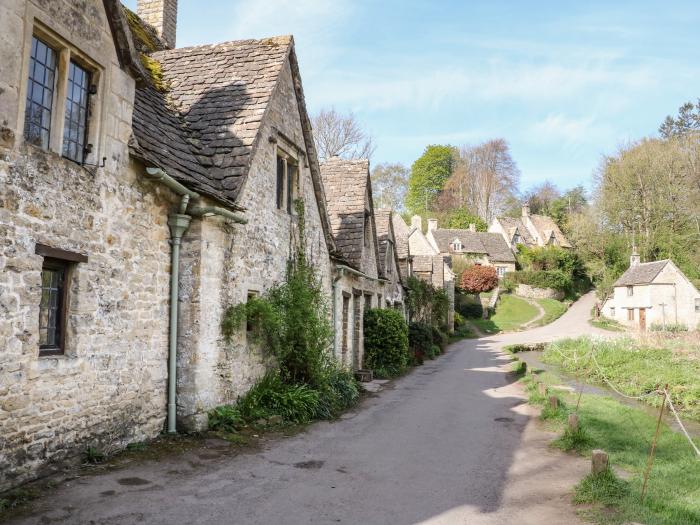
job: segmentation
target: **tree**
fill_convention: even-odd
[[[451,146],[435,145],[428,145],[422,156],[415,161],[412,166],[408,184],[408,190],[406,198],[406,206],[413,213],[420,213],[435,209],[437,198],[453,171],[455,162],[455,152]]]
[[[563,231],[567,231],[569,218],[575,213],[579,213],[584,209],[588,202],[585,188],[580,185],[567,191],[558,198],[553,200],[549,207],[549,214]]]
[[[660,126],[659,131],[662,137],[666,139],[683,135],[700,132],[700,99],[698,99],[696,106],[691,102],[684,103],[678,110],[678,114],[675,118],[669,115]]]
[[[345,115],[336,112],[334,108],[320,110],[312,119],[312,124],[315,146],[320,160],[324,161],[335,156],[347,159],[371,158],[375,148],[371,135],[362,128],[353,113]]]
[[[470,210],[488,223],[497,215],[504,211],[508,202],[517,192],[520,173],[510,154],[509,147],[504,139],[494,139],[475,146],[466,145],[459,149],[456,165],[450,178],[444,186],[444,191],[441,197],[442,209],[463,207]]]
[[[488,228],[487,223],[480,217],[471,213],[467,210],[463,208],[450,211],[445,218],[443,227],[457,229],[468,229],[472,224],[475,225],[476,231],[482,232],[486,232]]]
[[[561,192],[551,181],[547,180],[535,186],[525,193],[522,200],[529,205],[531,213],[535,214],[550,215],[552,204],[561,197]]]
[[[397,163],[392,164],[388,163],[380,163],[372,170],[371,177],[374,201],[377,208],[389,208],[395,211],[403,212],[404,206],[404,201],[407,190],[409,171],[404,165]]]
[[[460,285],[461,289],[467,293],[477,294],[493,290],[498,284],[498,277],[495,267],[477,265],[473,265],[465,270],[461,276]]]

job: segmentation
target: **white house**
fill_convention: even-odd
[[[696,288],[671,260],[664,260],[642,263],[635,249],[630,259],[630,267],[614,284],[614,294],[605,301],[602,314],[627,326],[639,327],[642,331],[653,324],[662,325],[674,324],[686,326],[690,329],[696,329],[700,321],[700,293]]]

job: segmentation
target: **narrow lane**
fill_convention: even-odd
[[[494,338],[459,342],[438,360],[426,363],[336,422],[315,424],[305,433],[269,443],[263,450],[233,457],[188,453],[180,457],[143,464],[69,482],[36,504],[34,514],[18,523],[180,524],[256,524],[347,523],[380,524],[438,523],[461,524],[548,523],[578,523],[568,503],[570,487],[585,473],[585,461],[548,450],[549,435],[540,429],[508,371],[511,363],[498,349],[507,335]],[[137,484],[124,484],[125,479],[142,480]]]

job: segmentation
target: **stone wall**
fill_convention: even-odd
[[[550,299],[563,300],[565,293],[552,288],[539,288],[524,284],[518,284],[515,294],[519,296],[534,299]]]
[[[127,145],[134,90],[133,80],[120,69],[100,1],[90,3],[52,0],[29,2],[13,0],[0,5],[0,61],[4,65],[0,88],[0,116],[4,140],[0,148],[0,490],[48,472],[64,461],[74,461],[89,447],[107,451],[158,435],[163,426],[165,412],[169,271],[170,263],[166,215],[171,203],[150,184],[141,182],[138,167],[130,164]],[[23,132],[26,71],[34,18],[45,30],[69,42],[99,66],[94,78],[98,83],[98,94],[93,100],[90,141],[95,144],[95,154],[88,161],[107,156],[105,168],[82,167],[57,155],[24,143]],[[38,327],[41,292],[40,280],[43,257],[35,254],[36,243],[88,255],[88,262],[74,264],[69,279],[65,355],[39,357]],[[62,115],[55,115],[54,126],[62,126]]]
[[[318,270],[323,289],[327,297],[331,296],[329,257],[305,152],[304,140],[289,65],[284,69],[261,129],[261,140],[239,201],[246,209],[247,225],[233,225],[219,218],[208,218],[194,222],[184,238],[181,268],[180,302],[181,306],[178,365],[178,419],[185,429],[201,429],[206,425],[207,411],[218,405],[234,402],[252,386],[266,371],[270,361],[264,350],[246,342],[245,326],[229,345],[222,339],[220,325],[227,306],[246,301],[249,292],[262,294],[273,285],[284,279],[292,247],[298,237],[297,219],[276,207],[275,196],[277,147],[299,158],[300,196],[304,200],[306,223],[306,252]]]

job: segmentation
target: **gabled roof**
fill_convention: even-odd
[[[149,56],[160,64],[164,81],[168,86],[168,93],[161,93],[149,85],[136,90],[133,125],[137,145],[132,150],[146,161],[164,168],[172,176],[193,189],[228,203],[235,203],[245,180],[258,143],[260,127],[282,71],[294,44],[290,35],[261,40],[248,40],[154,52]]]
[[[449,253],[453,252],[451,245],[457,238],[462,245],[462,252],[466,253],[481,254],[486,254],[489,258],[495,262],[515,262],[515,258],[510,248],[501,235],[497,233],[475,232],[470,230],[456,229],[433,229],[431,233],[441,253]]]
[[[399,213],[392,213],[392,220],[396,244],[396,251],[399,259],[405,259],[410,256],[408,239],[411,229],[406,223]]]
[[[523,243],[527,246],[532,246],[536,244],[529,231],[520,218],[506,217],[499,217],[495,219],[501,224],[501,226],[508,235],[511,241],[516,229]]]
[[[528,216],[543,241],[546,245],[552,235],[555,237],[561,247],[572,247],[568,240],[563,234],[555,222],[551,217],[542,215],[531,215]]]
[[[334,157],[321,164],[321,172],[326,200],[326,206],[336,247],[342,258],[351,266],[360,270],[364,251],[365,225],[365,218],[367,212],[373,227],[373,232],[377,232],[374,217],[369,170],[369,161],[365,159],[355,160],[348,160]],[[375,254],[379,253],[376,233],[372,239],[375,249]],[[377,275],[382,275],[381,267],[377,262]]]
[[[394,247],[393,254],[394,262],[394,266],[400,277],[399,260],[396,244],[396,233],[394,227],[392,216],[392,211],[389,209],[378,209],[374,211],[377,231],[377,239],[379,250],[379,257],[378,255],[380,270],[383,275],[387,275],[386,266],[386,255],[389,244],[393,241]]]
[[[637,264],[629,267],[627,271],[615,282],[613,286],[629,286],[643,284],[650,284],[670,261],[668,260],[661,260],[650,262]]]

